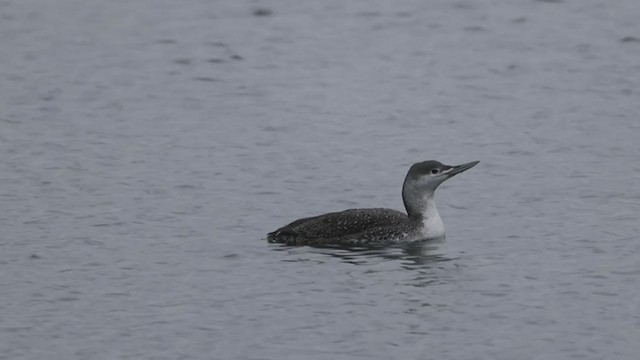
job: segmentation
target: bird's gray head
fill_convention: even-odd
[[[437,187],[446,180],[456,175],[469,169],[479,163],[479,161],[471,162],[455,166],[446,165],[434,160],[430,160],[413,164],[407,174],[403,187],[403,198],[407,211],[410,216],[423,213],[429,198],[432,198]]]
[[[411,185],[422,191],[429,191],[433,192],[444,181],[456,175],[469,169],[479,163],[479,161],[470,162],[461,165],[453,166],[446,165],[434,160],[430,160],[428,161],[420,162],[412,165],[405,179],[405,185]]]

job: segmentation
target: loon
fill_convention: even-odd
[[[402,190],[402,197],[407,213],[385,208],[352,209],[299,219],[266,235],[268,242],[290,245],[340,245],[355,246],[378,245],[441,238],[445,236],[445,229],[434,202],[434,194],[437,187],[446,180],[475,166],[480,161],[475,161],[455,166],[446,165],[434,160],[414,163],[406,175]]]

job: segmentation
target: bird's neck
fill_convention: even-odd
[[[434,192],[426,192],[410,185],[404,185],[402,195],[405,208],[410,219],[417,220],[439,219],[439,215],[434,200]]]
[[[420,228],[421,234],[425,239],[432,238],[438,238],[444,236],[445,232],[444,225],[435,204],[433,192],[427,193],[423,191],[415,191],[406,186],[403,190],[403,198],[409,219],[413,222]]]

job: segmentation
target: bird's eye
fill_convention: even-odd
[[[432,169],[431,172],[431,174],[435,174],[434,175],[439,173],[439,170],[437,169]]]

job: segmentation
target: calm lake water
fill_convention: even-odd
[[[638,0],[476,1],[202,1],[77,1],[0,0],[0,359],[638,359],[640,341],[640,6]],[[440,186],[436,199],[447,230],[447,240],[405,248],[353,250],[269,245],[263,239],[266,233],[297,218],[355,207],[401,207],[400,186],[410,164],[430,158],[454,165],[480,159],[480,165]]]

